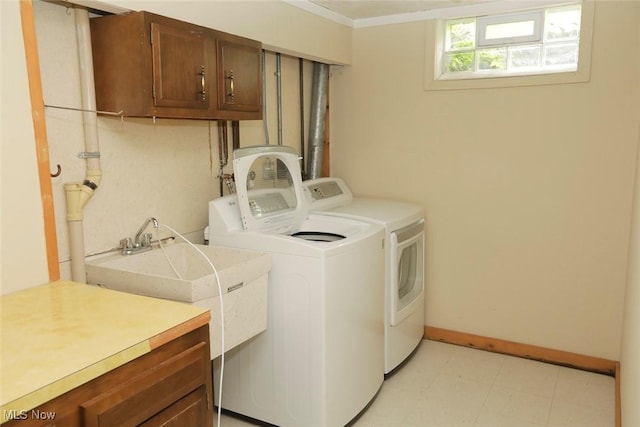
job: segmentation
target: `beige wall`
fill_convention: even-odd
[[[150,120],[99,118],[99,125],[104,177],[100,188],[85,209],[85,252],[92,254],[113,248],[120,238],[132,234],[147,216],[153,215],[197,241],[202,239],[202,230],[207,221],[206,201],[218,195],[217,131],[215,122],[158,120],[155,124]],[[18,1],[0,1],[2,16],[2,196],[1,292],[6,293],[48,281],[41,203],[37,178],[36,163]],[[140,8],[260,40],[272,50],[335,63],[350,62],[351,29],[320,18],[281,2],[237,2],[138,2]],[[77,106],[79,95],[75,37],[73,33],[73,14],[67,14],[66,8],[35,1],[42,67],[45,102],[52,105]],[[84,178],[84,163],[75,156],[84,149],[78,113],[46,108],[46,117],[52,164],[61,164],[64,174],[53,181],[62,278],[69,278],[69,255],[62,185],[67,182],[78,182]],[[299,147],[298,66],[296,57],[282,55],[284,144]],[[267,54],[268,125],[272,143],[277,142],[275,102],[275,55]],[[241,137],[244,145],[264,143],[262,121],[242,123]],[[311,65],[305,62],[306,103],[310,99]],[[127,8],[136,9],[134,1],[120,1],[91,2],[93,4],[124,3]],[[290,25],[272,25],[284,21]]]
[[[596,12],[591,82],[583,84],[480,90],[423,92],[424,22],[354,30],[353,67],[334,68],[332,78],[332,174],[344,177],[357,193],[412,200],[426,207],[428,232],[426,324],[613,359],[619,359],[634,165],[638,141],[639,81],[637,30],[640,2],[599,3]],[[112,248],[120,237],[132,234],[147,215],[157,215],[161,220],[198,240],[207,218],[204,201],[217,195],[217,156],[215,124],[197,121],[143,120],[101,118],[100,139],[106,178],[86,211],[87,254]],[[26,82],[17,1],[0,2],[2,15],[2,293],[47,281],[41,213]],[[35,3],[40,19],[39,39],[46,39],[44,57],[45,102],[62,104],[77,101],[72,40],[65,8]],[[83,163],[74,156],[81,150],[77,118],[58,110],[46,109],[53,164],[63,164],[62,183],[82,179]],[[297,110],[285,106],[285,144],[298,146]],[[66,257],[66,233],[57,182],[57,219],[64,276]],[[243,124],[243,144],[262,142],[262,126],[260,121]],[[296,60],[284,57],[285,82],[296,77]],[[284,86],[288,105],[297,102],[297,81]],[[275,111],[270,107],[269,120],[272,142],[275,138]],[[266,61],[274,67],[273,54]]]
[[[48,282],[48,275],[44,234],[44,226],[35,152],[35,145],[28,86],[25,57],[18,1],[0,1],[0,49],[2,68],[1,72],[0,103],[0,192],[2,196],[0,212],[0,293],[4,294],[27,287]]]
[[[144,10],[164,15],[261,41],[270,50],[329,63],[348,64],[351,60],[351,28],[317,16],[278,0],[245,0],[199,1],[181,1],[101,0],[101,2],[132,10]]]
[[[632,224],[632,230],[629,255],[629,264],[626,295],[625,300],[625,312],[623,329],[621,359],[621,391],[622,427],[629,427],[640,425],[640,407],[638,403],[640,399],[640,153],[639,151],[636,170],[634,205]],[[640,42],[640,26],[638,36]]]
[[[219,196],[219,167],[217,123],[213,121],[150,119],[113,118],[101,116],[98,120],[103,177],[100,187],[84,209],[85,254],[93,255],[115,248],[121,238],[133,236],[140,225],[150,216],[186,235],[191,241],[202,242],[204,228],[208,222],[208,201]],[[78,65],[73,13],[68,14],[64,7],[38,1],[33,4],[35,8],[45,104],[61,106],[80,106]],[[80,182],[84,179],[85,165],[76,155],[84,149],[81,119],[79,112],[47,108],[46,115],[51,162],[61,164],[64,173],[53,181],[62,278],[70,278],[68,234],[63,184],[69,182]],[[283,144],[299,148],[299,96],[298,59],[282,56],[283,89]],[[266,57],[268,122],[271,143],[277,143],[277,126],[275,80],[276,54],[268,53]],[[241,124],[241,145],[263,144],[265,140],[262,121],[248,121]],[[305,63],[306,103],[310,101],[311,63]],[[225,172],[232,173],[231,158]],[[163,236],[170,234],[164,230]]]
[[[640,2],[598,2],[595,14],[591,76],[589,83],[477,90],[423,91],[425,41],[425,22],[355,29],[352,66],[332,70],[332,174],[345,178],[356,194],[411,200],[425,207],[427,219],[426,325],[449,329],[618,360],[619,356],[635,159],[638,142],[638,120],[640,108],[640,48],[635,31],[640,23]]]

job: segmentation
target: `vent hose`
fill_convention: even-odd
[[[329,73],[329,64],[314,62],[313,67],[312,92],[311,97],[309,135],[307,157],[307,175],[308,179],[321,178],[326,111],[327,96]]]

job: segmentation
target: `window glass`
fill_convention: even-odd
[[[534,11],[515,14],[482,16],[477,18],[478,35],[477,46],[483,46],[506,45],[516,43],[521,43],[540,42],[542,35],[543,11]]]
[[[254,161],[247,177],[247,190],[249,205],[252,215],[257,218],[260,218],[274,214],[278,214],[296,209],[297,201],[292,177],[289,170],[283,161],[275,157],[260,157]]]
[[[445,22],[444,46],[442,50],[440,78],[480,78],[490,76],[551,73],[578,70],[578,52],[580,32],[581,5],[577,4],[515,14],[486,16],[451,20]]]
[[[478,62],[477,69],[481,71],[486,70],[502,70],[506,69],[507,52],[507,48],[502,48],[482,49],[477,51],[478,55]]]
[[[545,46],[545,58],[544,62],[545,66],[570,66],[577,63],[578,51],[578,47],[577,43],[567,44],[551,45]]]
[[[452,51],[468,49],[473,49],[475,46],[476,31],[475,26],[475,19],[447,21],[446,40],[446,51]]]
[[[575,7],[571,8],[552,9],[547,11],[545,20],[544,41],[557,41],[576,40],[579,38],[580,28],[580,22],[581,16],[579,7]]]
[[[397,288],[399,304],[401,308],[407,305],[408,302],[411,302],[411,298],[404,299],[410,292],[416,288],[417,282],[417,254],[418,252],[416,243],[403,249],[399,262],[398,269]]]
[[[526,45],[522,46],[514,46],[509,48],[510,53],[509,58],[509,67],[512,69],[534,69],[540,66],[541,54],[541,47],[538,45]]]
[[[444,66],[445,72],[466,72],[473,71],[474,67],[475,55],[474,51],[468,51],[470,52],[453,53],[445,54],[444,61]]]
[[[485,37],[488,40],[501,39],[515,37],[530,36],[534,34],[534,20],[527,20],[529,21],[512,22],[488,25],[486,26]]]

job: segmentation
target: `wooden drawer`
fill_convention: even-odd
[[[2,427],[116,427],[139,426],[213,427],[212,381],[208,324],[161,346],[151,352],[58,397],[32,410],[25,411],[25,419],[17,419],[4,423]],[[53,415],[48,419],[38,419],[34,414]]]

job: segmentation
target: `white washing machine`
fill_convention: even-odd
[[[384,231],[383,226],[352,219],[308,213],[309,199],[301,180],[297,154],[284,146],[261,146],[234,150],[234,168],[238,194],[211,201],[209,205],[209,244],[268,252],[273,259],[269,279],[268,322],[266,331],[225,354],[222,401],[222,408],[262,421],[280,426],[343,426],[359,414],[375,396],[384,379],[384,318],[383,314],[384,298]],[[214,365],[214,389],[218,390],[220,375],[219,366]]]
[[[425,307],[424,284],[425,241],[424,224],[424,211],[419,205],[382,199],[353,197],[351,191],[340,178],[321,178],[302,182],[311,197],[311,211],[347,218],[363,220],[381,224],[385,227],[385,314],[385,375],[400,365],[417,347],[424,335],[424,315]]]

